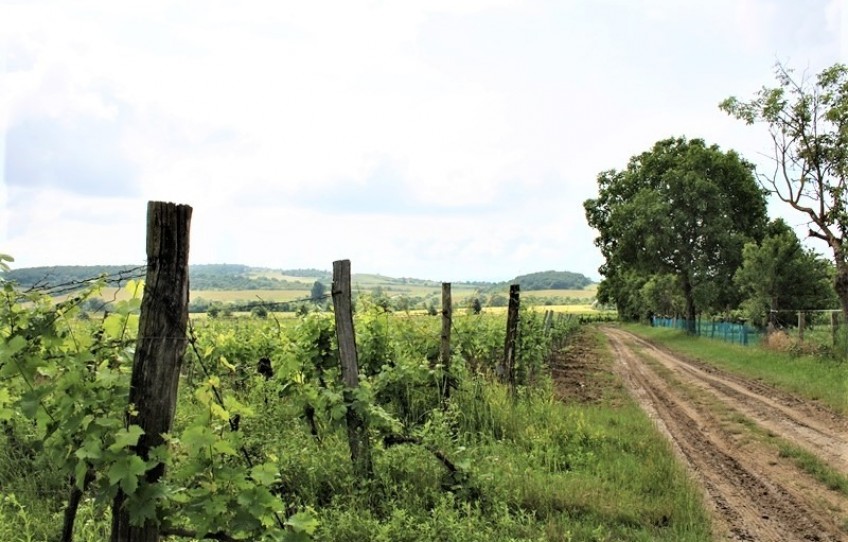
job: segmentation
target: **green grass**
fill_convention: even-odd
[[[848,495],[848,477],[827,465],[816,456],[796,446],[784,442],[779,445],[779,456],[789,458],[794,460],[796,466],[809,474],[822,483],[831,490],[838,491],[844,495]]]
[[[336,505],[324,510],[318,540],[385,540],[434,541],[543,540],[710,541],[709,519],[703,509],[700,494],[644,413],[618,388],[608,396],[610,402],[596,405],[564,404],[551,400],[548,389],[514,402],[503,387],[478,381],[462,388],[453,407],[430,421],[428,440],[470,471],[470,486],[476,487],[480,498],[470,498],[464,489],[446,493],[438,487],[444,472],[430,454],[416,447],[399,447],[375,452],[377,477],[370,494],[388,496],[375,510],[360,495],[336,495]],[[313,473],[309,483],[314,493],[347,476],[343,445],[334,460],[314,453],[293,457],[287,468],[294,484],[299,473]]]
[[[702,337],[691,337],[681,331],[665,328],[655,328],[627,323],[623,328],[687,356],[698,359],[726,370],[748,377],[758,379],[766,383],[809,399],[819,401],[842,414],[848,414],[848,363],[836,361],[820,357],[772,351],[760,346],[742,346]]]

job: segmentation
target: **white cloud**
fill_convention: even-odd
[[[542,268],[565,268],[593,273],[600,261],[583,218],[582,201],[595,193],[594,178],[600,170],[624,167],[628,158],[667,136],[686,135],[740,149],[746,156],[760,148],[760,134],[718,112],[717,103],[729,94],[747,95],[769,81],[775,59],[817,69],[844,55],[844,31],[827,21],[843,6],[816,0],[813,8],[766,0],[701,3],[655,0],[585,3],[424,0],[412,2],[263,2],[241,5],[218,1],[189,3],[37,2],[5,5],[0,37],[11,63],[0,84],[0,125],[12,126],[36,119],[59,123],[87,119],[115,128],[115,146],[139,189],[136,198],[86,197],[71,182],[42,191],[13,191],[0,220],[9,216],[8,232],[0,231],[0,252],[15,252],[21,263],[82,263],[83,255],[134,259],[140,246],[91,254],[92,239],[100,236],[102,246],[121,247],[143,235],[145,199],[174,200],[195,206],[193,261],[327,267],[336,257],[355,257],[367,271],[452,279],[503,278]],[[359,190],[383,201],[378,214],[334,212],[314,202],[335,190],[349,194]],[[368,190],[391,180],[403,186],[397,190]],[[88,179],[87,187],[102,181],[105,195],[109,179]],[[393,179],[382,178],[387,163]]]

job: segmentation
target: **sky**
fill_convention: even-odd
[[[220,1],[0,1],[0,251],[16,258],[13,267],[144,263],[147,200],[170,201],[192,205],[191,263],[235,263],[274,268],[331,268],[333,260],[351,259],[353,272],[448,281],[507,280],[524,273],[553,269],[579,272],[597,280],[602,258],[584,216],[583,201],[597,196],[597,173],[626,167],[628,159],[667,137],[700,138],[761,164],[770,147],[764,126],[747,126],[718,110],[718,102],[732,95],[749,98],[764,85],[773,85],[776,61],[809,75],[848,58],[848,0],[599,0],[569,1],[453,0],[224,2]],[[800,227],[804,220],[775,202],[769,211]]]

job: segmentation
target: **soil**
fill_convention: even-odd
[[[706,502],[712,513],[716,541],[848,541],[848,496],[818,481],[797,466],[795,460],[780,453],[779,444],[788,444],[809,452],[837,471],[848,474],[848,420],[832,411],[754,380],[731,374],[706,364],[671,353],[620,329],[603,327],[614,356],[613,370],[661,431],[702,488]],[[558,394],[565,400],[595,401],[603,395],[602,375],[609,367],[585,340],[571,345],[552,368]]]

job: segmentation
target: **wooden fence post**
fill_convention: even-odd
[[[508,383],[512,394],[514,395],[516,390],[515,385],[516,345],[518,332],[520,295],[520,288],[518,284],[514,284],[510,286],[507,323],[503,368],[503,377]]]
[[[137,344],[132,370],[129,403],[134,405],[136,411],[128,416],[128,424],[138,424],[144,432],[135,448],[136,454],[148,461],[150,449],[164,443],[162,434],[171,431],[176,406],[179,378],[182,359],[187,343],[186,331],[188,319],[189,277],[188,260],[192,207],[162,202],[149,202],[147,221],[147,273],[140,314]],[[120,489],[113,502],[111,542],[159,542],[159,529],[155,522],[148,522],[141,526],[130,526],[129,511],[123,508],[126,496]],[[156,484],[164,474],[164,464],[160,464],[147,471],[140,483],[139,491],[146,485]]]
[[[800,342],[803,342],[804,338],[805,322],[805,316],[803,312],[799,311],[798,314],[798,337]]]
[[[450,377],[451,363],[451,336],[452,314],[451,283],[442,283],[442,321],[440,351],[440,358],[443,372],[442,387],[444,400],[450,398],[450,391],[451,381]]]
[[[837,339],[838,319],[836,311],[830,311],[830,318],[832,341],[832,346],[836,347],[837,343]]]
[[[351,290],[351,271],[350,260],[333,261],[332,299],[334,307],[336,330],[344,389],[343,395],[346,406],[346,418],[349,446],[355,474],[364,479],[372,479],[373,469],[367,423],[365,419],[357,410],[355,403],[355,391],[359,386],[358,371],[358,362],[352,313]]]

